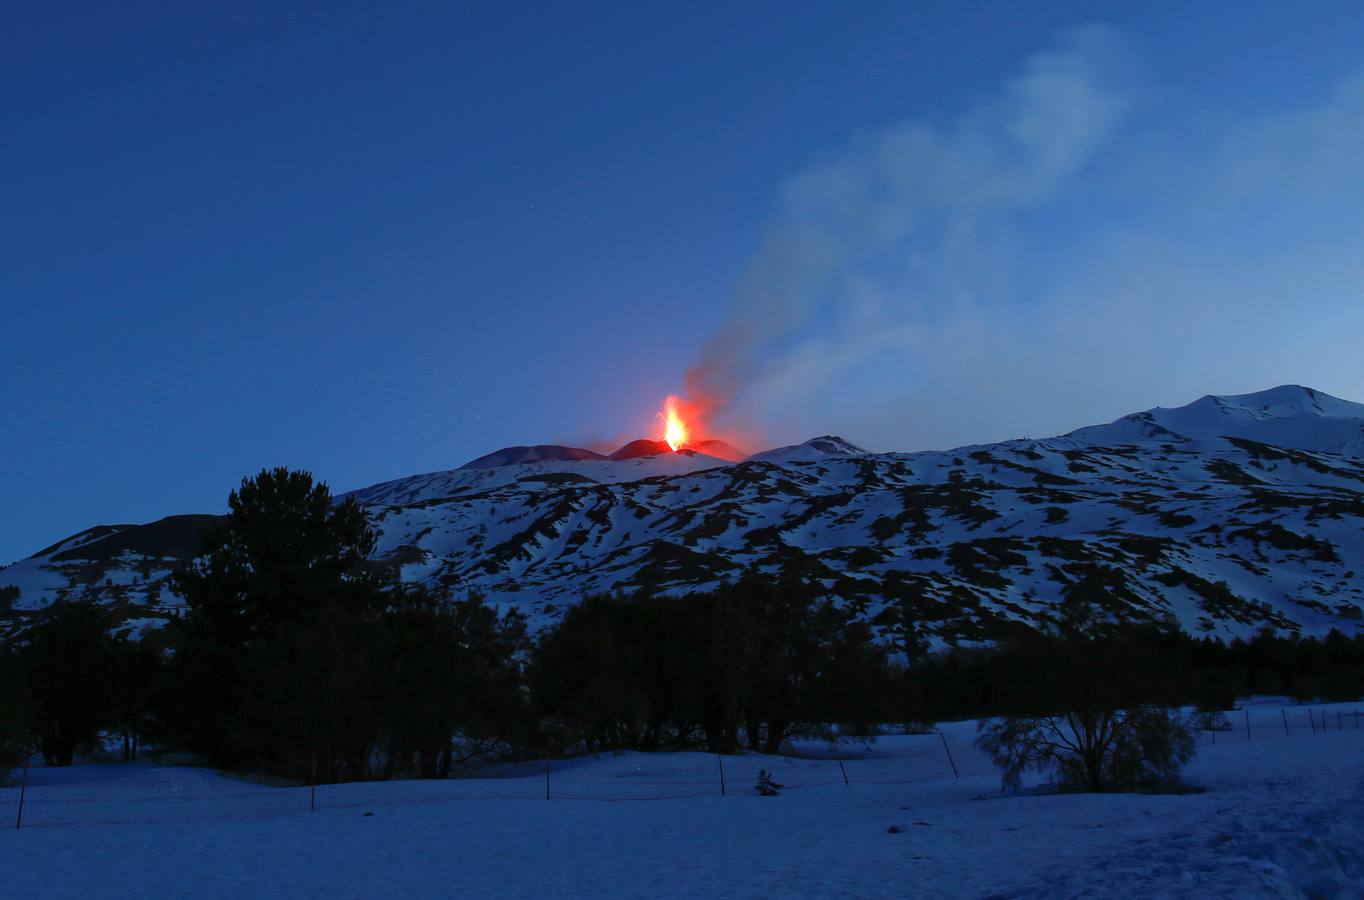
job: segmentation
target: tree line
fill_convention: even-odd
[[[104,609],[90,603],[65,602],[0,653],[0,768],[8,769],[36,750],[49,765],[68,765],[81,752],[112,743],[131,761],[146,746],[188,752],[215,766],[325,782],[409,775],[445,777],[466,758],[627,749],[779,752],[790,737],[842,726],[847,733],[869,733],[876,725],[984,716],[1010,716],[1018,725],[1085,709],[1105,725],[1156,721],[1115,713],[1184,705],[1225,710],[1240,694],[1285,692],[1304,698],[1358,698],[1364,681],[1364,639],[1332,633],[1323,639],[1268,634],[1228,643],[1152,626],[1020,633],[1000,646],[932,653],[883,633],[807,579],[757,572],[706,593],[677,597],[648,593],[586,597],[534,641],[517,613],[497,611],[480,597],[403,583],[394,569],[370,561],[377,537],[363,509],[351,500],[338,502],[306,473],[274,468],[247,479],[229,497],[230,515],[205,538],[205,553],[174,576],[173,588],[186,601],[186,615],[137,639],[114,635]],[[1004,755],[1001,766],[1026,764]]]
[[[1022,632],[1007,642],[991,648],[960,648],[911,660],[903,672],[903,715],[911,719],[931,720],[1021,713],[1073,705],[1082,686],[1103,681],[1117,702],[1196,707],[1201,710],[1229,710],[1238,698],[1251,695],[1284,695],[1301,702],[1354,700],[1364,694],[1364,634],[1351,638],[1334,629],[1322,638],[1262,631],[1252,637],[1226,642],[1214,637],[1194,637],[1178,629],[1148,624],[1111,625],[1096,631]]]

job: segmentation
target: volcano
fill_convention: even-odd
[[[499,467],[554,462],[621,461],[677,452],[693,452],[728,462],[740,462],[747,458],[746,454],[726,442],[716,439],[708,439],[688,444],[675,451],[664,441],[641,438],[631,441],[611,453],[606,455],[586,449],[562,445],[518,445],[503,448],[472,460],[460,466],[460,470],[490,469]]]
[[[1157,408],[1058,436],[912,453],[869,453],[833,434],[748,456],[718,441],[688,441],[676,453],[660,440],[634,440],[609,455],[555,444],[508,447],[453,469],[403,478],[344,493],[367,509],[381,537],[373,559],[410,582],[478,591],[500,606],[525,613],[533,631],[550,626],[583,596],[642,590],[674,595],[708,591],[747,572],[799,572],[862,613],[883,635],[909,627],[930,646],[972,645],[1008,639],[1021,626],[1048,628],[1080,607],[1094,622],[1178,622],[1191,633],[1247,638],[1263,628],[1291,634],[1364,633],[1364,407],[1305,387],[1287,386],[1253,394],[1210,396],[1176,409]],[[193,552],[190,537],[212,519],[180,517],[145,526],[96,526],[1,570],[0,585],[22,589],[10,615],[0,614],[0,637],[30,623],[53,602],[88,596],[124,618],[127,631],[156,626],[180,614],[167,578]]]
[[[709,439],[688,443],[674,451],[666,442],[647,439],[638,439],[628,443],[609,455],[607,459],[618,461],[653,455],[677,452],[685,453],[689,452],[701,454],[729,462],[740,462],[747,458],[746,454],[726,442],[716,439]]]

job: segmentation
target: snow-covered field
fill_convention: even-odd
[[[317,789],[317,812],[309,812],[310,789],[255,785],[194,768],[107,765],[31,772],[22,829],[0,828],[0,897],[295,896],[1043,896],[1364,896],[1364,730],[1356,728],[1355,704],[1323,707],[1327,731],[1310,732],[1306,707],[1287,707],[1291,737],[1285,737],[1279,705],[1251,705],[1251,739],[1246,740],[1244,712],[1230,714],[1233,730],[1204,738],[1187,780],[1204,791],[1181,795],[1000,795],[997,775],[971,746],[974,722],[942,725],[962,776],[954,778],[939,735],[884,736],[844,763],[851,785],[844,785],[837,760],[742,756],[724,760],[728,794],[720,796],[718,758],[697,753],[631,754],[551,763],[549,802],[543,766],[509,767],[477,779],[328,786]],[[777,798],[761,798],[751,790],[759,767],[773,768],[786,787]],[[14,822],[18,790],[0,789],[0,822]]]

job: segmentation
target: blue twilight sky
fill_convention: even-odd
[[[737,4],[559,3],[6,3],[0,23],[0,563],[90,525],[220,509],[239,477],[272,464],[308,468],[339,490],[452,466],[509,443],[607,442],[650,432],[663,395],[689,387],[713,395],[717,430],[751,444],[781,444],[832,431],[874,449],[918,449],[1057,432],[1151,406],[1296,382],[1364,401],[1364,8],[1357,3],[792,3]]]

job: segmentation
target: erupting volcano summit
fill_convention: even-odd
[[[691,451],[731,462],[740,462],[749,455],[724,440],[700,437],[704,432],[704,416],[696,406],[675,395],[669,395],[665,401],[663,410],[658,413],[657,418],[662,428],[662,440],[656,442],[634,441],[612,454],[612,458],[629,458],[620,456],[639,444],[653,443],[661,445],[658,450],[649,452],[663,452],[665,448],[673,452]],[[630,456],[645,455],[633,451]]]
[[[689,433],[686,423],[682,418],[679,409],[680,404],[678,398],[670,395],[666,400],[664,411],[659,414],[664,422],[664,440],[671,450],[676,452],[689,444]]]

